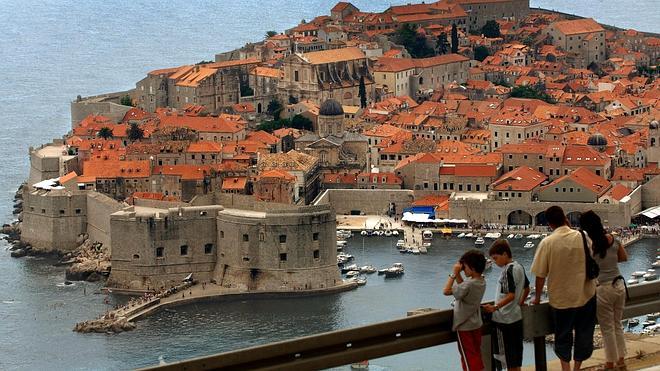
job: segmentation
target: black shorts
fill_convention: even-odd
[[[521,367],[523,359],[523,329],[522,320],[510,324],[506,324],[494,322],[495,332],[492,342],[493,346],[493,354],[496,364],[496,369],[505,369]]]

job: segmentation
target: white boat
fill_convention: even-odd
[[[424,230],[422,233],[422,238],[426,240],[429,240],[433,238],[433,234],[432,231],[428,230]]]
[[[642,276],[643,277],[645,281],[653,281],[658,279],[656,278],[658,278],[656,273],[647,273]]]
[[[360,273],[359,271],[351,270],[352,271],[348,271],[346,274],[347,277],[354,277],[359,275]]]
[[[521,234],[515,234],[514,239],[522,239],[523,237],[523,235]]]
[[[376,268],[371,265],[367,265],[365,266],[361,266],[360,269],[360,273],[364,273],[369,274],[375,273],[377,270]]]
[[[632,273],[632,277],[641,277],[647,273],[648,272],[642,271],[636,271]]]
[[[656,270],[651,268],[652,269],[647,269],[647,273],[656,273]]]
[[[507,239],[512,239],[516,236],[513,234],[509,234],[507,237]]]
[[[526,237],[529,239],[536,239],[540,238],[540,235],[538,234],[530,234],[530,235]]]
[[[653,269],[654,268],[660,268],[660,260],[657,261],[652,264]]]
[[[464,236],[467,238],[471,238],[474,237],[474,234],[472,233],[468,233]]]
[[[485,242],[484,238],[480,237],[477,237],[476,241],[475,239],[475,245],[480,246],[480,245],[484,245],[485,243]]]
[[[416,255],[420,254],[420,249],[418,247],[414,247],[411,249],[411,253]]]
[[[529,249],[534,248],[534,243],[531,241],[527,241],[524,246],[523,248],[525,249]]]
[[[419,248],[419,252],[422,254],[427,254],[428,252],[427,246],[422,246],[420,247]]]
[[[629,279],[628,281],[627,279],[627,284],[630,285],[634,285],[639,283],[639,280],[635,279]]]
[[[403,240],[398,240],[396,244],[397,247],[400,248],[405,246],[405,241]]]
[[[345,240],[338,240],[337,239],[336,244],[339,248],[340,246],[343,247],[347,245],[347,241]]]
[[[354,256],[350,254],[347,254],[342,252],[337,255],[337,258],[342,258],[348,261],[353,260],[354,258]]]
[[[384,233],[384,235],[388,237],[391,236],[392,236],[392,231],[390,230],[386,230]]]
[[[399,235],[399,231],[395,230],[393,230],[392,233],[393,236],[397,236]]]
[[[657,321],[660,316],[660,312],[656,312],[654,313],[648,314],[646,319],[650,321]]]
[[[491,233],[486,233],[486,235],[484,237],[488,239],[497,239],[501,237],[501,233],[497,232],[489,232]]]
[[[457,235],[457,238],[464,238],[466,235],[466,233],[461,233]]]
[[[359,267],[355,264],[354,264],[341,268],[341,272],[344,273],[346,273],[352,271],[358,271],[359,273]]]
[[[362,286],[366,285],[367,281],[367,279],[366,278],[358,277],[356,279],[356,284],[357,282],[358,286]]]
[[[655,321],[647,320],[642,323],[642,326],[645,328],[656,324],[656,322]]]
[[[638,325],[639,325],[640,322],[639,319],[635,318],[628,320],[628,327],[634,327]]]
[[[423,242],[422,245],[422,247],[427,247],[427,248],[431,246],[431,242]]]
[[[403,264],[399,263],[394,263],[393,265],[384,272],[386,278],[396,277],[400,276],[404,274],[404,269]]]
[[[359,233],[363,236],[367,236],[368,234],[369,233],[365,230],[363,230]]]

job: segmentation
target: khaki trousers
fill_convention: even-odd
[[[625,302],[625,288],[622,280],[617,280],[614,284],[610,283],[602,283],[596,288],[597,300],[597,317],[603,340],[604,349],[607,362],[615,362],[626,355],[626,348],[622,322],[623,309]]]

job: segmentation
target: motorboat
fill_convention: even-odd
[[[514,239],[522,239],[523,237],[523,235],[521,234],[515,234]]]
[[[466,233],[461,233],[457,235],[457,238],[464,238],[466,235]]]
[[[477,237],[476,241],[475,239],[475,244],[476,246],[480,246],[485,244],[485,242],[484,238],[480,237]]]
[[[529,239],[539,239],[540,237],[540,235],[538,234],[531,234],[526,237]]]
[[[346,261],[354,260],[354,256],[350,254],[347,254],[342,252],[337,255],[338,260],[340,258],[347,260]]]
[[[396,244],[397,248],[401,248],[405,246],[405,241],[403,240],[398,240]]]
[[[343,230],[337,230],[336,234],[338,238],[343,239],[351,238],[352,237],[352,233],[351,231]]]
[[[358,271],[359,274],[359,267],[355,264],[354,264],[341,268],[341,271],[342,273],[346,273],[352,271]]]
[[[433,238],[433,232],[429,230],[424,230],[422,233],[422,238],[426,240],[429,240]]]
[[[381,236],[385,235],[385,231],[381,230],[377,230],[379,231],[376,231],[376,235]]]
[[[392,267],[388,268],[384,273],[386,278],[398,277],[404,274],[404,269],[402,264],[400,263],[394,263]]]
[[[639,319],[635,318],[628,320],[628,327],[634,327],[638,325],[639,325],[640,322]]]
[[[355,280],[355,282],[359,285],[357,286],[362,286],[366,285],[367,281],[367,279],[362,277],[357,277]]]
[[[368,232],[365,230],[363,230],[360,232],[361,236],[368,236]]]
[[[351,277],[355,277],[359,275],[360,273],[359,271],[351,270],[346,273],[346,276],[350,278]]]
[[[384,233],[385,236],[388,237],[392,236],[392,231],[390,230],[386,230]]]
[[[422,245],[423,247],[427,247],[427,248],[431,246],[431,242],[423,242]]]
[[[411,249],[411,253],[415,255],[416,255],[420,254],[420,249],[418,247],[414,247]]]
[[[647,273],[642,276],[643,277],[645,281],[653,281],[658,279],[656,278],[658,278],[656,273]]]
[[[632,273],[632,277],[640,277],[644,276],[647,272],[643,271],[636,271]]]
[[[516,236],[513,234],[509,234],[507,237],[507,239],[512,239]]]
[[[628,281],[627,279],[627,284],[630,285],[634,285],[639,283],[639,280],[635,279],[629,279]]]
[[[386,273],[385,272],[390,268],[382,268],[384,269],[379,269],[378,271],[378,275],[382,275]]]
[[[397,236],[399,235],[399,231],[397,230],[393,230],[392,233],[393,236]]]
[[[360,273],[364,273],[369,274],[375,273],[377,270],[374,266],[370,265],[360,266]]]
[[[525,249],[529,249],[534,248],[535,245],[534,244],[532,241],[527,241],[523,247]]]
[[[427,254],[428,252],[427,246],[422,246],[420,247],[419,248],[419,252],[422,254]]]
[[[657,312],[646,315],[648,316],[645,318],[650,321],[657,321],[660,316],[660,312]]]
[[[474,237],[474,234],[472,233],[468,233],[464,236],[467,238],[471,238]]]
[[[488,239],[497,239],[501,237],[501,233],[497,232],[489,232],[491,233],[486,233],[484,237]]]
[[[642,322],[642,327],[644,328],[655,325],[656,323],[656,321],[652,320],[649,320]]]
[[[337,247],[342,247],[346,246],[348,242],[345,240],[337,240],[336,243]]]

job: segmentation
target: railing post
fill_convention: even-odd
[[[539,337],[534,337],[533,341],[534,345],[535,369],[538,371],[547,371],[547,362],[546,355],[545,336],[537,336]]]

